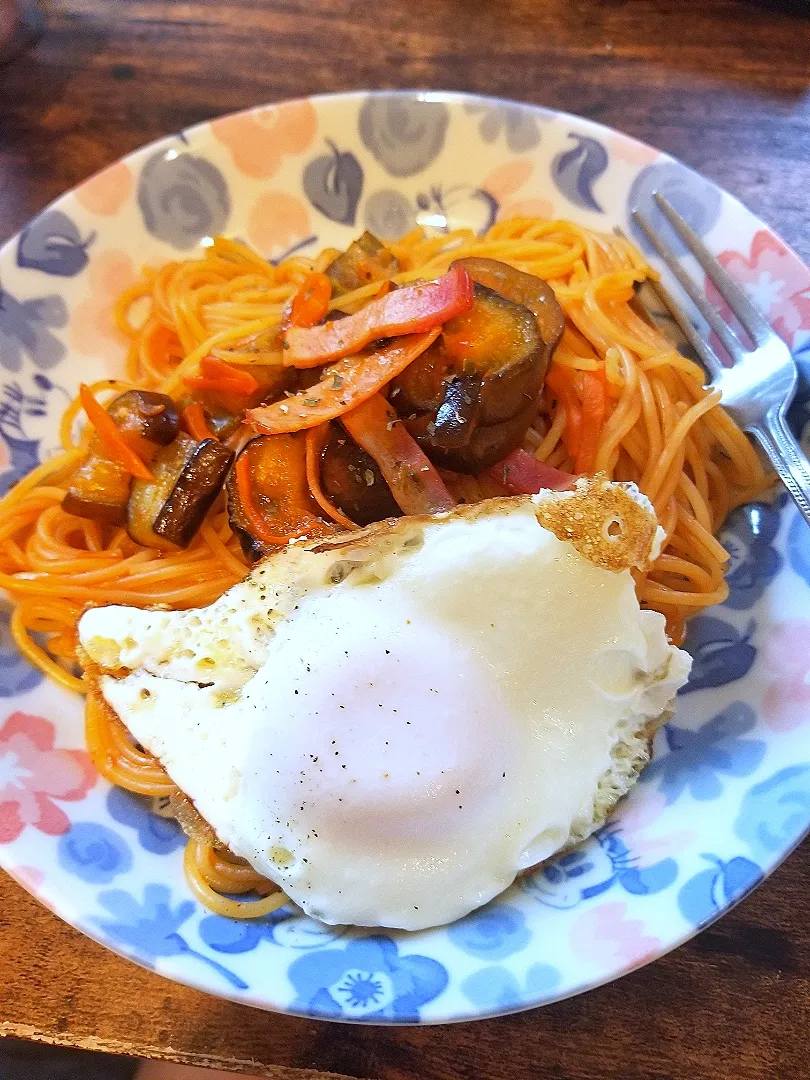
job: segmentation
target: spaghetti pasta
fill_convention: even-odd
[[[518,218],[498,223],[480,237],[465,229],[435,236],[418,229],[389,246],[398,261],[397,285],[440,276],[456,258],[474,256],[497,259],[550,282],[567,320],[525,448],[544,464],[575,474],[582,466],[616,480],[634,481],[651,500],[666,537],[661,555],[648,572],[635,575],[640,604],[663,612],[672,641],[682,642],[686,617],[726,598],[723,570],[727,555],[714,535],[732,509],[765,489],[771,480],[748,440],[719,405],[719,393],[705,389],[703,371],[683,355],[633,308],[634,287],[652,274],[641,253],[624,237],[600,235],[568,222]],[[220,496],[189,546],[176,552],[144,548],[123,529],[75,517],[60,507],[71,473],[87,456],[91,429],[76,430],[81,405],[77,398],[65,411],[60,428],[63,451],[22,479],[0,503],[0,584],[14,604],[10,630],[22,654],[69,690],[82,690],[75,624],[86,607],[110,603],[179,608],[207,605],[243,576],[248,567]],[[312,259],[296,256],[274,266],[237,241],[217,238],[203,256],[149,271],[117,300],[115,322],[129,340],[126,383],[106,379],[88,388],[102,398],[135,387],[178,396],[201,359],[209,356],[235,366],[282,365],[278,336],[286,306],[309,275],[323,272],[338,252],[327,249]],[[243,861],[198,838],[189,840],[184,865],[194,894],[213,911],[236,918],[268,914],[287,899]],[[87,701],[87,745],[97,768],[111,782],[147,796],[166,796],[178,791],[160,765],[132,741],[122,724],[98,696]],[[321,490],[316,465],[326,429],[311,429],[306,438],[307,475],[314,498],[328,519],[345,528],[353,524]],[[491,475],[441,474],[456,498],[467,503],[503,492]],[[340,309],[351,314],[379,292],[379,280],[340,297]],[[234,450],[244,443],[243,433],[229,438]]]

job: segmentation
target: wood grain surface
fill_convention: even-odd
[[[810,260],[810,4],[804,0],[536,0],[175,0],[52,0],[46,34],[33,53],[0,70],[0,241],[11,235],[52,198],[144,142],[224,112],[301,94],[373,87],[447,88],[503,95],[570,111],[607,123],[673,153],[738,196]],[[419,1029],[346,1027],[265,1014],[182,989],[115,956],[66,927],[4,876],[0,882],[0,1034],[227,1067],[287,1080],[331,1077],[518,1080],[797,1080],[810,1074],[806,1053],[810,1014],[808,894],[810,848],[805,844],[769,882],[715,926],[662,961],[588,995],[536,1011],[482,1023]]]

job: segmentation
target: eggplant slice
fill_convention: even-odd
[[[91,440],[89,457],[72,475],[68,490],[62,501],[62,507],[67,513],[109,525],[120,525],[125,523],[127,516],[127,506],[133,477],[122,464],[106,455],[100,439],[96,436]]]
[[[371,233],[366,231],[326,268],[325,272],[332,284],[334,297],[348,293],[376,281],[382,282],[394,276],[399,270],[398,259]]]
[[[475,282],[493,290],[501,296],[529,309],[536,319],[541,337],[546,347],[545,367],[541,375],[545,376],[551,356],[563,333],[565,325],[564,313],[551,287],[545,280],[517,269],[498,260],[480,257],[468,257],[456,261],[451,265],[464,267]]]
[[[147,461],[155,456],[157,447],[169,445],[178,434],[180,423],[179,414],[172,397],[155,392],[140,390],[130,390],[116,397],[107,407],[108,413],[138,454]]]
[[[88,458],[71,477],[69,488],[62,502],[62,508],[68,513],[109,525],[120,525],[126,523],[128,502],[132,485],[132,476],[119,461],[109,455],[97,434],[91,439]],[[119,395],[111,401],[106,410],[135,452],[149,465],[162,447],[171,443],[179,432],[179,415],[173,400],[166,395],[150,391],[132,390]]]
[[[127,528],[132,539],[143,546],[164,549],[187,546],[200,527],[205,516],[222,488],[234,454],[215,438],[199,442],[182,432],[171,444],[159,453],[152,464],[153,482],[135,480],[128,505]]]
[[[550,353],[532,309],[479,283],[475,284],[473,308],[445,324],[440,338],[393,382],[390,400],[428,456],[438,464],[456,471],[476,473],[501,459],[520,443],[533,418]],[[540,279],[535,280],[540,294],[547,287]]]
[[[154,534],[180,547],[186,547],[195,535],[222,488],[234,457],[232,451],[215,439],[208,439],[198,444],[184,465],[169,496],[160,511],[153,525]]]
[[[331,425],[331,431],[321,459],[321,483],[324,491],[336,506],[356,524],[363,526],[391,517],[401,516],[401,512],[376,462],[349,435],[346,431],[336,425]]]

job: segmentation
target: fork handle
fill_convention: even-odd
[[[810,525],[810,463],[786,422],[783,407],[769,412],[763,425],[752,430],[788,491],[796,503],[806,522]]]

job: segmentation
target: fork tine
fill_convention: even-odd
[[[687,313],[677,302],[661,281],[648,278],[635,292],[635,301],[644,311],[653,325],[657,324],[657,317],[660,312],[653,309],[646,293],[652,291],[665,307],[702,363],[705,370],[715,379],[724,369],[720,360],[707,341],[700,336]],[[627,236],[620,227],[615,226],[613,232],[627,241]]]
[[[663,196],[655,191],[653,198],[660,209],[688,249],[725,299],[755,344],[759,347],[763,346],[774,336],[774,332],[762,314],[751,302],[748,297],[721,265],[690,226]]]
[[[718,378],[724,369],[721,361],[709,344],[703,339],[695,328],[686,312],[665,288],[660,281],[647,280],[644,284],[652,290],[664,305],[698,357],[709,376],[713,379]],[[636,300],[654,322],[654,314],[640,289],[636,294]]]
[[[680,262],[664,244],[647,219],[640,211],[634,210],[631,214],[655,250],[721,341],[724,347],[735,362],[742,358],[743,348],[737,337],[695,283]],[[701,348],[696,350],[703,359],[705,350],[710,347],[703,341]],[[675,317],[675,313],[662,292],[662,296]],[[685,313],[681,310],[681,315],[692,325]],[[721,367],[720,362],[712,351],[716,363]],[[716,374],[712,367],[707,364],[711,373]],[[669,301],[675,305],[675,300],[669,297]],[[687,333],[691,345],[695,345]]]

